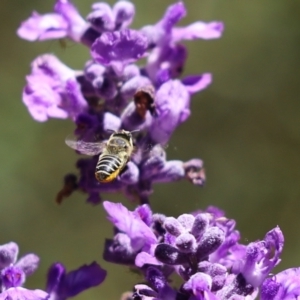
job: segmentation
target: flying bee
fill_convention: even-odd
[[[113,181],[125,168],[133,152],[134,147],[133,144],[132,132],[121,130],[120,131],[112,133],[107,142],[102,143],[96,142],[97,143],[87,142],[80,140],[77,141],[73,139],[67,138],[65,143],[70,147],[78,151],[83,154],[90,155],[95,155],[100,154],[96,167],[95,176],[98,181],[102,183],[107,183]]]

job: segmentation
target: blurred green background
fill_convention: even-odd
[[[193,157],[201,157],[205,162],[208,183],[202,190],[186,182],[156,185],[152,198],[153,211],[176,215],[212,205],[225,209],[228,217],[237,219],[237,226],[242,235],[242,242],[246,243],[263,237],[267,231],[277,225],[283,230],[286,240],[281,263],[277,270],[300,265],[300,215],[300,58],[300,2],[289,0],[239,1],[209,0],[185,1],[189,12],[184,24],[199,20],[222,20],[225,24],[224,36],[218,40],[188,42],[189,57],[185,73],[213,72],[214,82],[208,89],[194,97],[192,103],[192,114],[189,120],[178,129],[172,138],[168,151],[169,158],[187,160]],[[77,299],[118,299],[122,292],[128,290],[141,279],[123,267],[104,263],[101,258],[104,238],[113,236],[111,226],[105,217],[101,205],[93,207],[84,203],[85,195],[76,193],[59,207],[54,202],[56,193],[61,187],[64,174],[75,170],[75,162],[78,157],[64,143],[64,137],[74,129],[71,121],[53,120],[43,123],[33,121],[21,100],[24,78],[30,71],[29,65],[36,56],[46,52],[54,53],[70,67],[81,69],[89,56],[88,48],[70,43],[66,49],[61,49],[56,41],[32,43],[18,39],[15,32],[21,21],[27,18],[33,9],[43,13],[51,11],[54,0],[1,0],[0,5],[1,34],[0,63],[1,129],[0,164],[0,206],[1,244],[13,240],[19,244],[21,254],[33,251],[41,257],[40,269],[28,280],[27,288],[44,288],[46,270],[53,261],[62,261],[70,271],[82,264],[96,260],[109,271],[107,279],[102,286],[81,294]],[[133,27],[138,28],[145,24],[155,23],[171,1],[152,0],[148,1],[136,1],[137,15]],[[76,0],[76,4],[84,17],[88,14],[92,0]],[[128,204],[124,197],[107,195],[106,199],[112,199]]]

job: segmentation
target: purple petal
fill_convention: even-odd
[[[76,79],[70,79],[66,81],[65,86],[65,91],[64,96],[61,102],[60,106],[64,111],[68,112],[68,116],[72,119],[75,120],[80,113],[84,112],[87,108],[88,107],[87,102],[83,96],[79,85]],[[48,113],[51,115],[51,112]]]
[[[84,19],[81,17],[76,8],[69,0],[57,0],[54,9],[54,11],[63,17],[68,23],[68,36],[75,41],[80,41],[80,39],[87,27],[88,26]]]
[[[154,182],[171,182],[179,180],[183,178],[184,178],[185,174],[183,167],[183,162],[178,160],[171,160],[173,161],[168,161],[164,164],[163,168],[159,170],[156,174],[151,175],[151,180]]]
[[[197,245],[197,242],[195,238],[192,234],[188,233],[183,233],[176,238],[175,243],[176,247],[183,253],[194,253]]]
[[[135,265],[140,268],[141,268],[145,265],[164,265],[153,256],[148,253],[144,252],[140,252],[136,257],[135,261]]]
[[[138,166],[134,163],[130,161],[129,161],[126,166],[126,171],[119,176],[121,182],[127,185],[131,184],[135,184],[138,182],[139,178],[139,170]]]
[[[138,215],[141,220],[148,226],[150,226],[152,222],[152,212],[150,206],[148,204],[144,204],[139,206],[135,209],[134,213]]]
[[[271,278],[266,279],[263,283],[261,290],[261,300],[280,300],[297,299],[300,295],[300,268],[292,268],[281,272]]]
[[[13,242],[10,242],[6,244],[0,246],[0,270],[16,262],[16,261],[18,254],[19,248],[17,244]]]
[[[9,266],[1,271],[1,276],[2,284],[5,289],[8,289],[12,287],[18,287],[23,285],[25,281],[26,278],[24,272],[19,268],[15,266]]]
[[[193,292],[194,295],[196,295],[201,291],[210,291],[212,284],[212,280],[210,276],[206,274],[199,272],[190,277],[190,278],[183,286],[183,288],[184,290]]]
[[[114,236],[114,240],[108,239],[106,239],[105,242],[103,257],[104,260],[110,262],[118,264],[130,265],[133,266],[136,255],[136,252],[132,249],[131,244],[131,240],[129,236],[123,233],[118,233]]]
[[[241,272],[245,278],[248,283],[255,287],[259,286],[270,272],[280,261],[280,257],[283,247],[284,240],[283,235],[279,227],[277,227],[267,233],[264,240],[252,243],[247,246],[245,262],[241,270]]]
[[[46,121],[49,117],[62,118],[72,117],[73,119],[88,106],[81,93],[79,84],[77,82],[75,76],[75,72],[59,61],[55,56],[46,54],[35,59],[32,64],[32,74],[27,77],[27,84],[23,92],[23,101],[34,119],[41,122]]]
[[[156,117],[151,127],[150,132],[152,138],[156,143],[165,144],[167,143],[173,132],[183,121],[185,121],[190,114],[190,96],[186,88],[180,81],[176,80],[170,80],[162,85],[157,92],[156,97],[156,105],[158,113],[158,117]]]
[[[181,225],[182,225],[185,230],[190,232],[192,228],[193,224],[195,220],[195,217],[191,214],[184,214],[180,215],[177,219]]]
[[[93,11],[87,16],[87,19],[96,30],[100,32],[109,31],[110,31],[114,30],[115,24],[114,16],[112,12],[111,8],[108,4],[99,2],[101,3],[96,3],[92,5],[92,7]]]
[[[115,17],[115,25],[117,30],[124,29],[128,27],[132,22],[134,17],[135,12],[135,8],[133,4],[131,2],[127,1],[119,1],[114,5],[113,9],[113,13]]]
[[[66,272],[64,265],[60,263],[56,263],[52,264],[48,271],[47,277],[47,281],[46,290],[49,294],[53,294],[52,293],[56,294],[58,290],[61,283],[62,282]]]
[[[212,253],[217,250],[224,241],[225,240],[225,236],[224,231],[217,227],[209,227],[204,233],[199,242],[199,243],[197,251],[197,256],[198,260],[204,259],[205,258]]]
[[[177,42],[183,40],[205,39],[213,39],[220,38],[223,32],[224,28],[224,24],[221,22],[215,22],[217,21],[207,23],[198,21],[200,22],[197,22],[191,24],[191,25],[184,27],[179,27],[173,28],[172,33],[172,38],[174,42]]]
[[[20,287],[16,287],[18,288],[11,288],[5,291],[0,294],[0,300],[45,300],[49,299],[49,295],[45,292],[41,290],[30,290]]]
[[[103,126],[103,131],[114,130],[112,131],[117,131],[119,130],[121,125],[121,121],[120,118],[113,114],[109,112],[105,112],[107,113],[104,113]]]
[[[178,220],[173,217],[167,217],[165,220],[163,225],[167,232],[168,232],[172,235],[176,237],[180,235],[182,233],[184,233],[184,229],[183,227]]]
[[[117,73],[117,75],[121,73],[125,65],[135,61],[141,58],[144,54],[147,48],[148,44],[147,39],[144,35],[137,31],[133,30],[129,30],[125,30],[112,32],[105,32],[96,40],[92,46],[91,54],[96,61],[106,66],[112,66]]]
[[[43,15],[39,15],[37,12],[33,12],[31,16],[21,24],[17,31],[18,36],[29,41],[43,40],[52,39],[56,39],[63,38],[67,36],[67,32],[68,24],[66,20],[61,16],[57,14],[53,13]]]
[[[39,265],[39,260],[40,260],[38,256],[34,254],[27,254],[19,259],[15,266],[21,269],[27,276],[33,274],[37,269]]]
[[[191,232],[196,238],[200,238],[207,228],[209,223],[209,215],[204,213],[200,213],[195,216],[194,222],[192,227]]]
[[[157,259],[165,264],[170,265],[177,265],[187,263],[188,258],[185,254],[181,253],[178,249],[168,244],[161,243],[160,242],[155,249],[155,256]]]
[[[194,76],[189,76],[182,79],[182,83],[183,83],[190,94],[193,94],[200,91],[204,89],[209,85],[211,84],[212,80],[212,75],[209,73],[205,73],[200,75]]]
[[[95,262],[91,263],[93,264],[88,265],[84,265],[77,269],[68,273],[65,278],[63,290],[66,292],[66,297],[73,297],[85,290],[99,285],[103,282],[106,276],[107,272],[103,269]]]
[[[134,213],[130,211],[120,203],[113,203],[108,201],[104,201],[103,204],[104,208],[109,216],[109,220],[121,231],[127,234],[131,239],[131,245],[134,250],[138,250],[142,248],[147,245],[155,244],[157,240],[152,230],[138,217]]]
[[[158,24],[162,27],[163,27],[165,31],[170,32],[173,26],[181,20],[186,14],[186,9],[183,2],[178,2],[174,4],[169,6],[166,11],[162,19]]]

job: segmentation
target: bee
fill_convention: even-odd
[[[112,181],[117,178],[119,174],[125,171],[128,162],[132,155],[134,148],[133,143],[132,132],[124,130],[121,130],[117,132],[113,132],[106,143],[98,143],[87,142],[80,140],[77,141],[68,137],[65,142],[68,146],[78,151],[83,154],[90,155],[95,155],[100,154],[96,167],[95,172],[95,176],[97,180],[101,183],[107,183]]]

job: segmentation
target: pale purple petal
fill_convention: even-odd
[[[69,0],[57,0],[54,9],[54,11],[60,15],[65,19],[68,24],[68,36],[75,41],[79,41],[83,34],[86,29],[87,29],[88,25],[85,20],[81,17],[76,8]]]
[[[184,290],[193,292],[194,295],[197,295],[199,292],[210,291],[212,284],[212,280],[210,276],[204,273],[198,272],[190,277],[190,278],[183,286],[183,288]]]
[[[20,287],[16,287],[18,288],[11,288],[5,291],[0,294],[0,300],[45,300],[49,299],[49,295],[45,292],[41,290],[30,290]]]
[[[57,39],[66,37],[67,35],[68,24],[66,20],[60,15],[53,13],[42,15],[38,14],[37,12],[33,12],[31,16],[21,24],[17,31],[18,36],[29,41],[43,40],[52,39]]]
[[[77,79],[70,79],[66,81],[65,85],[65,89],[64,96],[60,104],[60,108],[68,112],[68,116],[74,120],[75,120],[78,115],[83,112],[87,109],[87,102],[83,96],[81,92],[80,86],[76,80]]]
[[[155,257],[150,254],[146,252],[140,252],[136,257],[135,261],[135,265],[138,267],[142,268],[145,265],[155,265],[159,266],[164,264],[162,263],[155,258]]]
[[[146,37],[138,31],[125,29],[127,30],[111,32],[105,32],[96,40],[92,46],[91,54],[96,61],[106,66],[112,66],[116,72],[120,73],[123,69],[125,65],[135,61],[140,58],[144,55],[148,45],[148,42]]]
[[[35,83],[29,75],[26,81],[30,81],[30,85],[25,87],[23,91],[23,102],[27,107],[32,117],[37,121],[42,122],[47,121],[49,117],[53,117],[60,118],[64,119],[68,117],[67,112],[59,108],[60,102],[60,96],[55,92],[51,88],[46,82],[39,82],[38,79]]]
[[[207,23],[198,21],[198,22],[193,23],[185,27],[177,27],[172,29],[172,38],[174,42],[177,42],[181,40],[207,39],[213,39],[220,38],[222,34],[224,29],[224,25],[222,22],[218,22],[216,21]]]
[[[126,170],[119,176],[121,182],[127,185],[131,184],[135,184],[138,182],[139,178],[139,170],[138,166],[134,163],[130,161],[129,161],[126,166]]]
[[[93,11],[87,16],[87,19],[96,30],[100,32],[108,31],[112,31],[115,27],[115,23],[114,16],[112,12],[111,8],[107,3],[103,3],[101,2],[99,3],[94,3],[92,6]]]
[[[103,204],[104,208],[109,216],[109,220],[121,231],[127,234],[131,238],[131,242],[132,248],[138,250],[147,245],[148,246],[152,244],[156,243],[156,238],[154,234],[150,228],[139,218],[132,212],[130,211],[120,203],[113,203],[108,201],[104,201]]]
[[[27,254],[19,259],[15,266],[21,269],[27,276],[33,274],[37,269],[39,265],[39,260],[40,260],[38,256],[34,254]]]
[[[182,83],[183,83],[190,94],[193,94],[200,91],[204,89],[209,85],[211,84],[212,80],[212,75],[209,73],[204,73],[204,74],[193,76],[189,76],[182,79]]]
[[[166,32],[170,32],[175,24],[181,20],[186,14],[186,9],[183,2],[177,2],[177,3],[170,5],[167,9],[163,17],[159,23],[157,24],[162,27],[163,27]]]
[[[151,137],[156,143],[166,144],[170,138],[173,132],[181,123],[187,119],[190,114],[190,96],[187,90],[183,84],[178,80],[170,80],[162,85],[157,92],[155,99],[156,99],[156,104],[158,115],[159,116],[155,118],[150,130]]]
[[[19,248],[17,244],[13,242],[10,242],[6,244],[0,246],[0,270],[16,262],[19,250]]]
[[[115,115],[109,112],[105,112],[103,118],[103,131],[117,131],[120,129],[121,123],[121,119]]]
[[[113,9],[113,13],[115,17],[115,22],[116,30],[120,30],[126,28],[132,23],[135,12],[135,8],[133,4],[131,2],[127,1],[119,1],[114,5]]]

